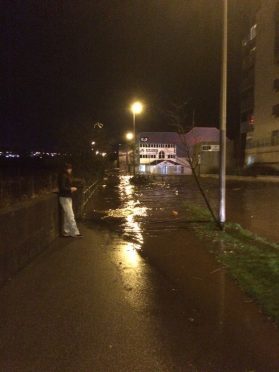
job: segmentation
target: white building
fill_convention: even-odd
[[[139,172],[153,174],[181,174],[190,175],[192,172],[188,160],[190,152],[192,158],[197,164],[198,170],[202,173],[208,172],[214,168],[218,168],[219,162],[219,130],[215,128],[203,127],[195,127],[190,132],[183,136],[180,135],[175,132],[148,132],[140,133],[138,139],[137,158],[137,163],[139,163]]]

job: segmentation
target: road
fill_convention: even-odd
[[[173,209],[182,203],[176,203],[180,191],[174,187],[163,183],[144,188],[133,188],[126,177],[106,179],[89,206],[86,221],[81,227],[85,239],[58,239],[48,250],[0,290],[0,371],[195,371],[279,371],[279,334],[274,325],[261,314],[258,309],[236,286],[219,267],[214,258],[182,223],[179,209],[173,214]]]

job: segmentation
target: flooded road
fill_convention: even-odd
[[[121,220],[122,213],[130,215],[130,219],[135,218],[137,222],[141,223],[145,229],[149,231],[158,228],[176,229],[180,226],[184,228],[185,224],[189,223],[189,219],[185,212],[185,204],[192,203],[205,207],[204,201],[198,191],[194,181],[191,177],[157,177],[152,185],[137,188],[129,184],[129,177],[122,176],[118,186],[114,188],[110,182],[117,182],[116,177],[113,181],[109,181],[108,185],[104,183],[100,199],[94,202],[93,209],[104,210],[106,214],[117,217]],[[228,221],[238,223],[246,229],[273,242],[279,242],[279,231],[276,227],[279,220],[279,188],[277,184],[268,184],[252,182],[237,182],[229,181],[227,184],[227,217]],[[201,179],[202,185],[217,216],[218,214],[218,181],[211,179]],[[124,230],[127,235],[129,228],[125,219]]]
[[[191,222],[185,211],[185,200],[202,205],[203,201],[197,192],[194,192],[194,185],[190,179],[185,183],[175,179],[157,179],[153,184],[136,187],[130,184],[128,176],[113,176],[106,179],[89,206],[87,215],[88,225],[92,228],[110,231],[112,241],[116,239],[119,248],[114,252],[116,260],[120,260],[125,268],[122,272],[123,280],[132,290],[136,281],[139,291],[136,296],[131,292],[130,302],[135,306],[141,302],[142,293],[148,293],[149,283],[146,274],[146,265],[159,271],[169,282],[176,297],[176,302],[180,300],[184,315],[184,321],[187,326],[187,333],[180,334],[181,320],[172,319],[172,328],[178,327],[174,338],[171,333],[161,337],[168,337],[175,361],[180,365],[181,356],[184,351],[199,371],[279,371],[279,335],[276,327],[260,313],[258,308],[236,285],[191,231]],[[246,223],[245,227],[249,228],[248,215],[259,210],[253,204],[257,200],[261,206],[264,199],[259,197],[259,187],[241,186],[233,184],[228,195],[229,205],[237,207],[237,213],[233,210],[231,216],[242,216],[242,221]],[[209,181],[204,181],[207,191],[211,198],[216,197],[216,183]],[[153,294],[148,303],[159,303],[163,300]],[[250,226],[256,229],[260,216],[250,220]],[[265,219],[272,222],[272,215],[265,211]],[[276,234],[270,234],[271,230],[265,229],[266,236],[275,238]],[[245,218],[243,210],[248,213]],[[189,370],[185,368],[172,370]],[[247,200],[245,194],[250,194]],[[162,331],[166,325],[162,324]],[[250,197],[254,191],[254,197]]]
[[[258,307],[239,289],[205,246],[203,241],[197,239],[191,228],[191,223],[183,205],[185,199],[201,203],[199,195],[193,192],[191,183],[181,184],[178,179],[158,179],[151,185],[135,187],[130,184],[129,177],[111,174],[99,187],[89,205],[85,221],[80,226],[84,239],[59,238],[47,250],[13,278],[0,291],[0,370],[7,372],[21,371],[72,372],[83,371],[188,372],[218,372],[279,371],[279,330],[260,312]],[[208,183],[208,192],[214,192],[213,184]]]

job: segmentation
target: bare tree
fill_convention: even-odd
[[[200,157],[198,153],[194,150],[194,144],[198,142],[198,138],[190,144],[187,138],[187,134],[194,128],[194,123],[190,121],[189,106],[188,102],[186,101],[180,104],[172,103],[171,106],[165,113],[169,121],[171,126],[174,127],[180,138],[181,144],[183,147],[186,157],[186,159],[189,165],[196,184],[199,191],[211,215],[214,222],[220,227],[218,220],[215,214],[207,196],[201,184],[199,176]]]

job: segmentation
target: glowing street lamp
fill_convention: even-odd
[[[126,138],[129,142],[130,141],[134,139],[134,134],[131,132],[127,132],[126,134]]]
[[[143,106],[141,102],[137,101],[138,102],[134,102],[131,106],[131,110],[134,115],[142,113],[143,109]]]
[[[134,141],[133,148],[133,173],[135,176],[135,156],[136,138],[136,115],[141,114],[143,110],[143,105],[141,102],[137,101],[131,105],[131,111],[133,115],[133,137]]]
[[[94,141],[92,141],[91,144],[93,146],[97,143]]]

